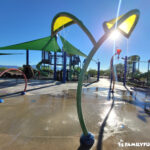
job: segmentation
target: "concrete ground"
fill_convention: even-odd
[[[18,80],[16,85],[16,80],[4,80],[0,79],[0,96],[5,102],[0,104],[0,150],[77,150],[81,150],[79,139],[82,133],[78,119],[76,108],[76,91],[77,83],[73,83],[61,84],[60,82],[31,80],[28,84],[28,89],[26,95],[22,96],[18,93],[24,89],[24,82],[19,80]],[[115,91],[114,96],[109,94],[109,80],[105,79],[101,79],[99,82],[91,84],[87,86],[83,86],[82,99],[83,113],[88,130],[94,134],[95,138],[95,143],[92,149],[95,150],[120,150],[124,149],[129,150],[135,150],[140,148],[143,150],[150,149],[150,146],[134,146],[134,143],[150,142],[150,115],[144,111],[145,101],[150,101],[150,93],[148,92],[133,91],[132,97],[127,90],[119,82],[115,87]]]

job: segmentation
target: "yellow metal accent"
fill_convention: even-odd
[[[74,21],[70,18],[65,16],[61,16],[57,18],[55,22],[53,27],[53,31],[55,31],[61,27],[72,21]]]
[[[115,24],[118,22],[117,26],[117,30],[118,28],[119,30],[125,37],[130,38],[128,37],[132,34],[131,33],[133,30],[138,20],[139,16],[139,11],[135,9],[136,10],[133,10],[127,13],[116,18],[106,22],[105,21],[103,25],[105,32],[111,31],[110,30],[113,28],[115,28]]]
[[[129,17],[122,23],[121,24],[118,28],[127,34],[129,33],[132,28],[132,26],[133,26],[136,19],[136,15],[133,15]]]
[[[108,29],[111,29],[113,25],[114,24],[108,23],[106,23]]]
[[[117,18],[113,19],[106,23],[107,28],[109,29],[113,28],[111,27],[124,15],[122,15]]]

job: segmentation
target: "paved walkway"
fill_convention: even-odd
[[[74,150],[81,149],[79,141],[80,136],[82,133],[77,116],[76,105],[76,91],[77,83],[73,83],[61,84],[60,82],[46,81],[30,81],[28,85],[28,91],[26,95],[22,96],[19,94],[14,95],[13,92],[16,93],[24,88],[24,83],[22,82],[17,85],[15,80],[0,80],[0,94],[6,102],[0,104],[0,150]],[[124,149],[117,144],[120,142],[124,143],[127,142],[150,142],[150,120],[149,115],[144,112],[145,99],[149,100],[150,96],[140,92],[134,92],[132,97],[121,84],[117,84],[115,89],[114,98],[109,98],[109,80],[101,79],[100,82],[95,83],[88,86],[84,86],[83,90],[82,99],[83,113],[88,130],[95,135],[96,141],[92,149],[94,150],[99,149],[108,150],[117,150]],[[137,147],[126,147],[125,149],[130,149],[134,150]],[[141,150],[149,149],[149,147],[142,147]]]

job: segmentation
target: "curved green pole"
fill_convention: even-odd
[[[81,100],[82,86],[84,78],[84,76],[89,64],[92,59],[92,58],[98,49],[103,43],[107,38],[109,34],[110,33],[105,33],[99,40],[92,49],[89,54],[87,58],[86,59],[85,63],[81,71],[81,73],[78,81],[77,92],[77,98],[76,96],[77,104],[77,111],[79,119],[80,124],[84,135],[88,135],[88,132],[85,124],[84,121],[82,113]]]
[[[66,12],[61,12],[59,13],[53,18],[51,26],[51,30],[52,36],[56,35],[56,33],[68,26],[69,26],[75,23],[82,29],[89,38],[93,45],[97,44],[96,43],[96,40],[95,39],[88,29],[86,27],[78,18],[71,14]],[[65,16],[70,18],[74,21],[72,21],[68,23],[63,26],[62,26],[59,28],[54,32],[53,33],[53,28],[55,21],[58,17],[60,17],[61,16]]]
[[[103,43],[107,38],[111,32],[111,31],[115,29],[115,27],[116,23],[115,23],[112,28],[101,37],[98,42],[94,44],[94,46],[90,52],[81,71],[81,72],[78,83],[77,90],[77,94],[76,98],[77,102],[77,111],[79,119],[79,120],[83,133],[85,136],[88,135],[88,132],[85,124],[84,121],[82,113],[81,100],[81,98],[82,86],[85,73],[92,58],[98,49]],[[136,10],[132,10],[127,13],[121,18],[116,22],[118,22],[117,25],[118,26],[130,16],[134,14],[138,15],[137,16],[136,20],[135,20],[134,24],[131,29],[129,35],[127,36],[129,39],[129,36],[133,30],[138,21],[139,17],[139,10],[135,9]]]

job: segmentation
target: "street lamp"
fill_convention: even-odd
[[[86,71],[88,67],[90,62],[92,59],[94,55],[98,49],[110,35],[114,30],[115,29],[116,31],[116,29],[126,37],[129,38],[138,21],[140,12],[136,9],[133,9],[135,10],[132,10],[123,15],[118,17],[118,18],[105,22],[104,23],[103,25],[105,33],[104,34],[94,45],[94,46],[91,50],[87,58],[86,59],[85,63],[81,71],[81,73],[78,81],[77,92],[77,97],[76,95],[77,103],[77,110],[80,123],[83,133],[83,134],[80,139],[81,144],[86,145],[91,148],[94,143],[94,136],[89,132],[88,131],[84,122],[82,111],[81,101],[82,87],[83,82],[85,74]],[[117,23],[117,27],[116,25]]]

